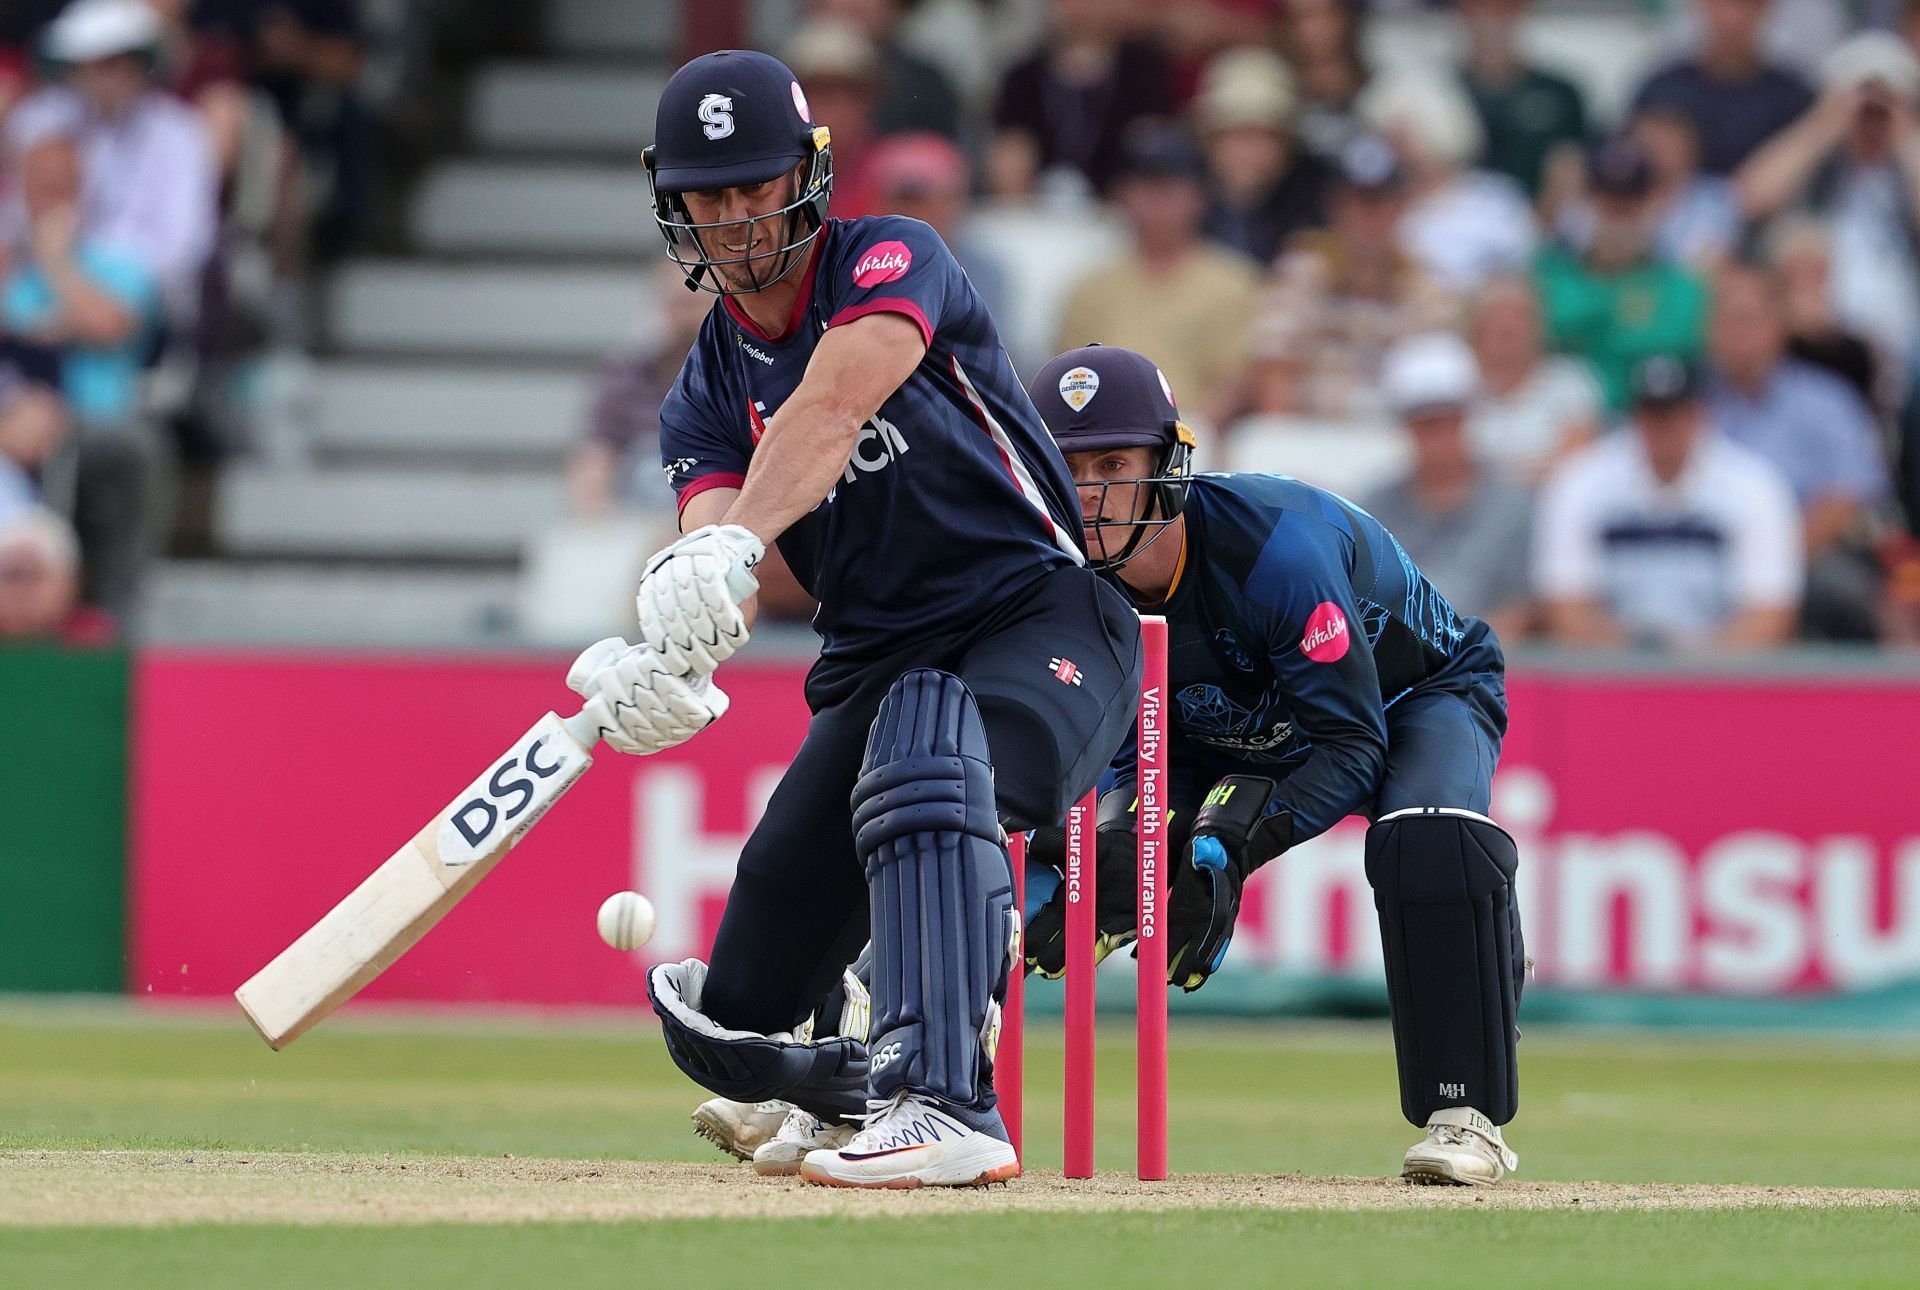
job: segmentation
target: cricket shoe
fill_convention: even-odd
[[[956,1112],[930,1097],[902,1089],[885,1100],[871,1100],[862,1128],[843,1148],[808,1152],[801,1167],[801,1177],[808,1183],[841,1187],[905,1189],[933,1186],[982,1186],[1017,1178],[1022,1170],[1017,1155],[1007,1141],[997,1112],[967,1113],[984,1127],[972,1127]]]
[[[786,1101],[772,1100],[751,1104],[715,1097],[701,1104],[692,1115],[695,1133],[723,1151],[743,1161],[753,1161],[757,1148],[770,1141],[779,1131],[792,1108]]]
[[[848,1146],[855,1133],[854,1126],[846,1124],[829,1124],[813,1114],[793,1106],[774,1137],[761,1145],[752,1155],[755,1172],[764,1176],[793,1176],[801,1173],[803,1161],[810,1152],[818,1150],[832,1151]]]
[[[1485,1115],[1469,1106],[1437,1110],[1428,1121],[1425,1138],[1405,1154],[1402,1177],[1420,1183],[1490,1186],[1518,1169],[1518,1156],[1504,1143],[1500,1130]]]

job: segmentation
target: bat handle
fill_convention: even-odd
[[[583,747],[591,750],[599,740],[598,729],[583,710],[571,716],[562,719],[562,723],[570,735]]]

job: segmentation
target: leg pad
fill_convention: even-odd
[[[1514,882],[1519,859],[1512,837],[1485,816],[1452,808],[1410,808],[1384,816],[1367,832],[1365,864],[1380,920],[1403,1107],[1407,1120],[1421,1127],[1435,1110],[1456,1106],[1474,1106],[1498,1125],[1511,1121],[1518,1103],[1517,1014],[1524,960]]]
[[[873,960],[872,1095],[882,1099],[903,1086],[958,1106],[991,1107],[991,1062],[1015,925],[1011,869],[997,814],[985,732],[972,694],[958,677],[922,668],[905,674],[888,693],[873,723],[861,776],[852,797],[857,851],[869,882]]]

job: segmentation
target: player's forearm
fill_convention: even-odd
[[[1292,814],[1292,842],[1296,844],[1319,835],[1351,814],[1363,813],[1377,792],[1386,769],[1386,741],[1370,734],[1332,743],[1315,740],[1315,748],[1304,765],[1283,781],[1275,798]]]
[[[728,509],[723,522],[746,527],[768,545],[795,522],[816,508],[827,496],[846,468],[856,444],[862,419],[844,408],[792,402],[769,422],[763,440],[755,452],[742,489]]]

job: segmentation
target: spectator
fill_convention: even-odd
[[[1838,377],[1788,357],[1784,305],[1777,283],[1765,270],[1737,266],[1716,279],[1710,337],[1714,370],[1709,392],[1713,416],[1722,435],[1766,460],[1789,484],[1802,512],[1808,567],[1807,601],[1802,620],[1807,632],[1825,639],[1874,639],[1878,578],[1858,553],[1862,525],[1869,510],[1885,502],[1890,492],[1889,474],[1868,406]]]
[[[1768,263],[1780,280],[1790,356],[1832,373],[1848,383],[1872,408],[1884,412],[1896,409],[1900,398],[1883,381],[1883,362],[1868,341],[1841,321],[1833,302],[1830,235],[1826,225],[1812,218],[1788,218],[1777,223],[1767,238]]]
[[[1153,355],[1186,407],[1208,425],[1223,426],[1244,401],[1245,337],[1254,309],[1259,277],[1246,258],[1204,242],[1199,230],[1206,203],[1204,160],[1195,145],[1176,126],[1144,121],[1129,132],[1113,195],[1132,236],[1132,249],[1117,262],[1083,277],[1069,294],[1055,352],[1092,343],[1113,344]]]
[[[1412,445],[1412,472],[1363,500],[1364,507],[1382,521],[1455,608],[1488,621],[1504,641],[1519,640],[1531,630],[1528,559],[1533,501],[1526,490],[1483,463],[1470,446],[1467,420],[1479,386],[1472,350],[1454,333],[1434,333],[1403,340],[1386,354],[1382,383]]]
[[[1116,179],[1128,126],[1139,118],[1171,115],[1175,107],[1171,67],[1154,46],[1136,38],[1133,6],[1124,0],[1050,0],[1051,30],[1036,52],[1010,69],[1004,78],[994,113],[995,136],[987,160],[987,186],[996,197],[1030,199],[1041,177],[1058,172],[1071,184],[1104,195]]]
[[[1468,54],[1460,74],[1479,117],[1486,142],[1479,163],[1516,181],[1530,197],[1540,195],[1549,159],[1559,153],[1577,159],[1588,132],[1585,104],[1580,91],[1571,81],[1528,64],[1518,44],[1520,26],[1532,0],[1458,0],[1468,39]]]
[[[1767,140],[1793,122],[1812,103],[1812,92],[1796,73],[1768,63],[1761,45],[1770,0],[1695,0],[1703,29],[1700,50],[1657,71],[1639,89],[1632,104],[1636,112],[1653,107],[1672,108],[1691,120],[1699,136],[1701,166],[1709,175],[1730,175]]]
[[[1405,249],[1437,283],[1452,291],[1472,291],[1492,272],[1525,267],[1534,253],[1537,237],[1532,211],[1522,191],[1507,177],[1468,168],[1485,142],[1471,102],[1453,81],[1406,74],[1377,81],[1359,101],[1363,117],[1393,143],[1409,172],[1411,197],[1399,232]]]
[[[1840,318],[1901,359],[1910,361],[1920,350],[1920,158],[1911,143],[1920,133],[1920,62],[1902,42],[1886,33],[1869,32],[1852,38],[1834,51],[1824,66],[1822,99],[1789,129],[1756,153],[1735,178],[1741,204],[1751,217],[1764,218],[1795,205],[1828,221],[1831,227],[1833,288]]]
[[[1473,300],[1468,331],[1479,372],[1479,396],[1470,422],[1476,454],[1527,484],[1536,486],[1549,470],[1591,441],[1600,428],[1601,392],[1589,369],[1578,360],[1546,353],[1538,302],[1529,281],[1512,276],[1492,279]]]
[[[1209,237],[1264,264],[1271,262],[1289,238],[1304,230],[1322,227],[1326,221],[1326,200],[1335,174],[1328,164],[1300,147],[1291,130],[1294,96],[1285,63],[1266,49],[1236,48],[1221,54],[1207,67],[1191,111],[1201,133],[1215,196],[1203,227]]]
[[[1398,233],[1407,206],[1408,178],[1391,145],[1379,136],[1363,136],[1342,152],[1340,176],[1332,194],[1329,229],[1299,235],[1280,259],[1252,338],[1255,357],[1251,403],[1255,411],[1334,421],[1383,417],[1387,411],[1378,386],[1384,350],[1401,337],[1452,326],[1457,305],[1402,249]]]
[[[79,206],[82,188],[78,150],[70,139],[50,135],[34,145],[24,158],[22,184],[29,220],[30,254],[0,282],[0,301],[6,327],[33,342],[59,351],[61,390],[75,423],[75,519],[86,554],[84,598],[122,620],[128,617],[161,520],[160,451],[154,428],[142,418],[142,372],[160,323],[159,289],[144,263],[112,243],[80,233]]]
[[[786,61],[804,88],[814,121],[828,126],[832,133],[834,182],[829,211],[834,218],[851,219],[878,213],[864,169],[875,135],[874,113],[882,85],[882,70],[877,49],[860,29],[847,22],[822,20],[805,23],[795,32],[786,51]]]
[[[1703,174],[1699,168],[1699,141],[1691,120],[1669,107],[1655,107],[1644,109],[1633,118],[1628,133],[1647,157],[1652,179],[1650,200],[1656,215],[1655,252],[1666,261],[1704,270],[1714,268],[1734,250],[1742,234],[1742,217],[1733,184],[1725,178]]]
[[[872,115],[875,136],[914,132],[932,132],[954,140],[960,136],[961,104],[959,95],[944,70],[906,47],[897,35],[906,0],[811,0],[809,13],[816,18],[842,21],[856,26],[875,50],[881,72]]]
[[[79,549],[71,528],[53,512],[34,505],[8,516],[0,513],[0,641],[48,640],[70,645],[97,645],[112,639],[113,627],[107,616],[79,604]]]
[[[634,344],[604,361],[595,379],[595,393],[585,438],[574,452],[568,467],[568,489],[574,512],[584,518],[599,518],[616,509],[653,510],[670,500],[659,486],[658,418],[661,406],[700,331],[714,299],[709,294],[687,290],[680,269],[662,259],[657,269],[653,295],[659,326],[645,328]]]
[[[0,470],[25,487],[29,478],[39,473],[59,449],[68,429],[67,409],[59,391],[59,364],[57,355],[43,347],[11,339],[0,339]]]
[[[1549,248],[1537,261],[1535,275],[1551,347],[1587,360],[1599,380],[1609,408],[1622,412],[1627,405],[1628,372],[1641,359],[1661,353],[1697,358],[1703,341],[1706,295],[1702,282],[1687,270],[1658,261],[1653,252],[1658,213],[1653,204],[1653,173],[1645,151],[1629,138],[1611,140],[1593,150],[1588,164],[1588,185],[1592,207],[1591,233],[1580,253],[1561,247]]]
[[[1220,55],[1235,48],[1273,49],[1279,37],[1281,19],[1287,7],[1287,0],[1183,0],[1179,3],[1156,6],[1156,32],[1158,43],[1174,61],[1180,101],[1189,101],[1203,81],[1205,68]]]
[[[1702,397],[1698,366],[1677,356],[1655,355],[1632,369],[1632,429],[1605,436],[1560,467],[1549,479],[1538,506],[1534,574],[1553,640],[1566,646],[1615,648],[1629,646],[1724,650],[1777,646],[1790,638],[1803,583],[1804,558],[1799,520],[1788,485],[1766,461],[1714,433]]]
[[[970,234],[965,219],[971,194],[971,176],[967,159],[957,146],[943,136],[928,132],[890,135],[876,143],[865,171],[878,210],[922,220],[936,228],[997,320],[1011,313],[1009,274],[995,246]]]
[[[195,112],[153,86],[152,70],[162,29],[155,13],[141,0],[76,0],[48,30],[44,51],[64,73],[63,84],[34,93],[8,120],[8,153],[17,156],[39,140],[58,134],[76,139],[83,160],[84,190],[82,235],[87,242],[133,260],[161,289],[170,314],[179,321],[193,317],[201,273],[213,246],[217,179],[208,131]],[[11,221],[16,235],[24,222],[16,202]]]
[[[1347,145],[1368,132],[1354,107],[1370,79],[1362,52],[1364,16],[1360,0],[1288,0],[1282,22],[1280,48],[1292,71],[1300,105],[1296,120],[1296,134],[1310,151],[1326,159],[1338,158]]]
[[[367,59],[358,0],[196,0],[192,22],[202,41],[221,36],[239,42],[254,84],[272,100],[285,131],[294,139],[305,162],[305,184],[312,192],[312,247],[317,254],[327,259],[359,243],[372,213],[374,154],[373,126],[361,100],[358,88]]]

